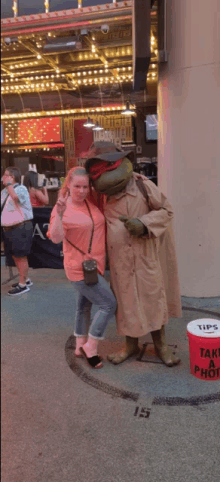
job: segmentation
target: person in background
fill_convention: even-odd
[[[33,229],[32,218],[33,220],[33,212],[28,191],[26,187],[20,184],[21,180],[21,172],[15,167],[8,167],[5,171],[2,179],[4,188],[1,193],[1,223],[4,235],[5,253],[12,256],[19,273],[19,282],[12,285],[13,289],[9,290],[8,295],[15,296],[29,291],[29,287],[33,284],[28,277],[28,269],[29,269],[27,256],[30,252],[32,243]]]
[[[24,177],[23,184],[28,189],[30,196],[31,203],[32,207],[44,207],[44,206],[49,204],[49,199],[47,190],[45,186],[41,187],[38,187],[38,175],[35,171],[31,171],[31,170],[26,173]]]
[[[60,192],[57,202],[51,214],[49,229],[46,235],[55,243],[63,242],[64,267],[67,278],[72,282],[73,287],[77,293],[77,306],[75,320],[75,329],[74,334],[76,338],[76,344],[75,355],[78,357],[83,355],[86,359],[91,368],[99,368],[103,367],[101,358],[98,354],[97,350],[99,341],[103,338],[107,323],[114,314],[116,310],[116,300],[107,282],[103,276],[105,268],[105,223],[104,216],[89,196],[89,177],[84,167],[77,167],[71,169],[68,173]],[[93,284],[85,284],[82,262],[93,258],[97,262],[98,280]],[[98,305],[98,310],[90,324],[90,315],[92,304]],[[91,245],[91,251],[88,249]]]

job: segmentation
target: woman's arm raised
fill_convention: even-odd
[[[50,239],[56,244],[57,244],[63,241],[64,234],[63,229],[62,221],[63,213],[65,212],[67,199],[68,197],[68,192],[65,197],[59,197],[58,202],[57,200],[56,207],[55,216],[53,220],[52,224],[50,228]]]

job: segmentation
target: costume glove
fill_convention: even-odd
[[[119,220],[123,222],[125,227],[129,232],[131,235],[136,236],[146,235],[148,232],[147,228],[145,226],[139,219],[135,218],[130,220],[125,216],[121,216],[120,215]]]

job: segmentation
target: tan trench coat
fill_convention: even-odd
[[[135,173],[124,191],[108,198],[104,210],[107,223],[107,241],[111,278],[111,285],[117,299],[118,305],[116,318],[118,334],[134,337],[139,337],[155,330],[160,329],[162,325],[168,323],[169,316],[177,317],[181,315],[181,305],[175,246],[171,223],[173,216],[173,211],[171,205],[155,184],[148,180],[144,180],[144,184],[147,190],[149,198],[148,203],[136,184],[135,179]],[[148,229],[149,234],[140,238],[130,235],[123,223],[118,219],[122,214],[130,219],[138,217]]]

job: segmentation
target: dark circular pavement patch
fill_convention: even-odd
[[[97,379],[90,374],[87,374],[77,361],[76,357],[74,356],[75,342],[75,338],[72,334],[68,339],[65,346],[65,352],[66,360],[70,368],[81,380],[95,388],[113,397],[118,397],[122,399],[134,402],[138,401],[141,395],[140,393],[129,391],[115,387],[107,383]],[[197,406],[220,401],[220,392],[217,393],[198,396],[186,397],[165,397],[157,396],[153,398],[152,405],[184,406]],[[186,307],[182,310],[199,312],[220,318],[218,313],[202,309]]]

